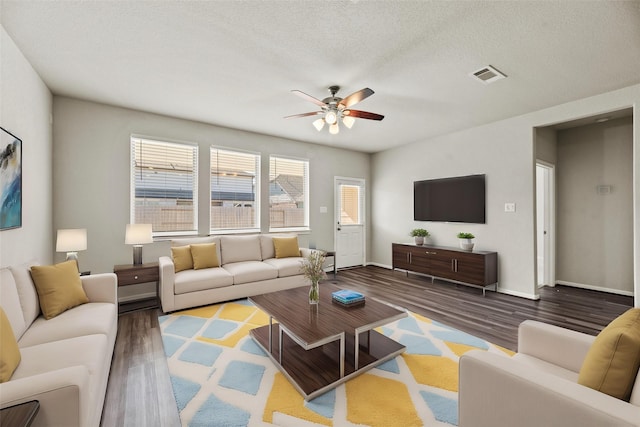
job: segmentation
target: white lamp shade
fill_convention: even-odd
[[[313,123],[314,127],[319,131],[321,131],[324,126],[325,122],[324,119],[321,118],[316,120]]]
[[[56,252],[75,252],[85,250],[87,249],[87,229],[61,229],[57,231]]]
[[[142,244],[153,243],[152,228],[152,224],[127,224],[126,228],[125,237],[125,244],[140,245]]]
[[[339,127],[337,123],[333,123],[329,128],[329,132],[332,134],[338,134],[339,132]]]
[[[342,120],[344,125],[348,128],[351,129],[355,122],[355,120],[353,117],[349,116],[344,116]]]
[[[332,125],[336,123],[338,118],[336,112],[332,110],[329,110],[325,115],[324,119],[327,124]]]

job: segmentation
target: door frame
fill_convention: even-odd
[[[555,172],[555,165],[545,161],[537,159],[535,164],[536,168],[536,193],[535,227],[536,231],[535,248],[535,282],[536,296],[538,293],[538,256],[537,227],[538,222],[537,199],[537,168],[542,167],[548,171],[548,184],[545,193],[547,201],[545,212],[549,219],[548,228],[549,238],[548,242],[549,248],[543,255],[543,266],[544,270],[543,272],[545,285],[554,287],[556,283],[556,209]]]
[[[341,176],[334,176],[334,222],[333,226],[334,232],[334,247],[338,255],[338,223],[341,217],[341,212],[338,210],[341,205],[339,189],[339,184],[350,184],[360,186],[362,193],[360,200],[360,215],[362,226],[362,261],[361,265],[365,266],[367,257],[367,243],[366,200],[366,179],[362,178],[347,177]],[[337,267],[338,262],[336,257],[335,262]]]

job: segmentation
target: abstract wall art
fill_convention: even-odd
[[[0,126],[0,230],[3,230],[21,227],[22,223],[22,141],[17,137]]]

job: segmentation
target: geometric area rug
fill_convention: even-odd
[[[458,358],[472,348],[510,355],[514,352],[408,311],[408,317],[376,329],[407,347],[404,353],[307,402],[301,396],[249,335],[250,329],[268,324],[268,316],[244,299],[159,316],[162,337],[173,389],[182,425],[191,427],[274,426],[292,427],[323,426],[446,426],[457,425]]]

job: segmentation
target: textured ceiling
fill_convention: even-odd
[[[1,23],[53,93],[288,138],[369,152],[373,152],[640,83],[640,1],[515,1],[511,2],[467,1],[298,1],[212,1],[208,2],[148,1],[0,1]],[[284,120],[283,116],[317,110],[315,105],[290,93],[294,88],[321,99],[328,96],[327,86],[340,84],[342,97],[368,86],[377,93],[353,107],[387,116],[380,122],[358,119],[352,130],[344,129],[337,135],[316,131],[311,124],[313,117]],[[492,65],[510,77],[487,86],[474,80],[468,74],[486,65]]]

